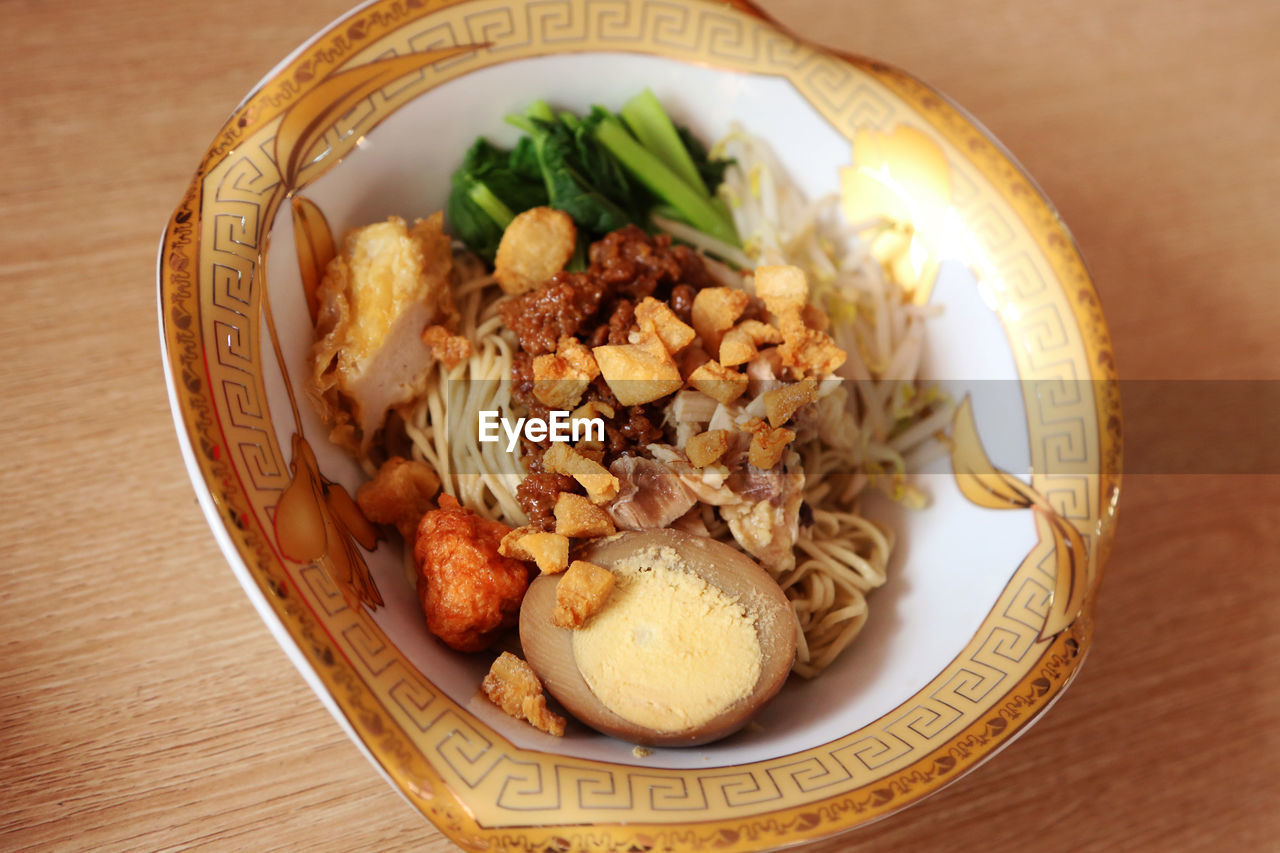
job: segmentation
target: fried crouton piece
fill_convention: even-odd
[[[699,468],[714,464],[721,458],[731,445],[731,433],[727,430],[710,430],[691,437],[686,444],[685,450],[691,464]]]
[[[673,355],[677,353],[692,342],[696,334],[694,329],[679,319],[668,305],[652,297],[645,297],[635,308],[635,319],[640,330],[654,334],[662,341],[666,350]]]
[[[587,458],[564,443],[556,442],[543,456],[542,463],[546,473],[562,474],[572,477],[585,488],[592,503],[601,504],[610,500],[618,494],[620,487],[619,480],[598,462]]]
[[[534,289],[565,267],[573,255],[576,242],[576,228],[571,217],[567,213],[547,207],[536,207],[517,214],[507,226],[500,241],[495,260],[495,278],[506,293],[519,294]]]
[[[699,391],[725,405],[729,405],[747,389],[748,377],[736,371],[731,370],[712,360],[705,363],[692,372],[689,378],[690,384]]]
[[[847,357],[827,333],[806,324],[806,316],[816,324],[822,319],[812,311],[808,309],[808,286],[803,272],[796,267],[786,266],[764,266],[755,271],[756,292],[764,302],[783,338],[778,350],[783,365],[800,375],[826,376],[831,374],[843,364]]]
[[[481,685],[483,695],[513,718],[526,721],[541,730],[557,737],[563,736],[566,719],[548,710],[542,685],[533,670],[525,661],[509,652],[503,652],[492,664]]]
[[[615,584],[615,578],[608,569],[587,561],[575,560],[556,585],[556,605],[551,619],[555,625],[565,628],[580,628],[604,605]]]
[[[798,382],[789,384],[782,387],[767,391],[762,396],[770,426],[779,427],[786,423],[801,406],[814,401],[817,397],[817,381],[811,377]]]
[[[756,294],[763,300],[770,314],[779,319],[794,312],[798,314],[808,302],[808,286],[806,276],[802,270],[794,266],[762,266],[755,269],[754,280]]]
[[[498,549],[499,555],[525,561],[533,561],[534,557],[531,552],[520,546],[520,540],[532,533],[541,532],[541,528],[534,525],[526,525],[509,530],[500,541]]]
[[[624,406],[644,405],[678,390],[683,383],[679,370],[656,334],[647,338],[642,334],[635,343],[597,346],[592,351],[607,384],[620,404]]]
[[[747,362],[757,354],[757,348],[746,333],[735,328],[726,332],[721,341],[719,352],[719,362],[726,367],[736,366]]]
[[[800,326],[784,330],[785,340],[778,350],[783,365],[792,369],[795,374],[823,377],[833,374],[847,359],[847,354],[824,332]]]
[[[538,400],[551,409],[569,410],[575,408],[591,381],[600,375],[600,369],[588,348],[574,337],[566,336],[559,339],[556,354],[546,354],[535,357],[532,364],[534,379],[533,394]]]
[[[564,336],[558,341],[556,354],[565,359],[568,364],[587,375],[591,380],[600,375],[600,370],[588,347],[575,337],[571,336]]]
[[[533,393],[537,400],[550,409],[561,410],[570,410],[577,405],[591,381],[587,375],[573,367],[564,359],[557,355],[539,355],[533,359],[532,367],[534,380]]]
[[[783,335],[777,328],[757,320],[748,320],[740,323],[725,333],[721,341],[718,360],[725,366],[734,366],[745,363],[754,358],[762,344],[777,344],[783,341]]]
[[[473,511],[462,507],[450,495],[444,494],[439,499],[440,508],[426,512],[419,523],[413,556],[419,573],[418,590],[428,629],[453,649],[460,651],[479,651],[491,644],[501,630],[514,625],[528,584],[528,572],[523,562],[500,555],[499,545],[509,528],[499,522],[483,518]]]
[[[778,464],[788,444],[795,439],[796,433],[789,429],[772,427],[759,418],[753,418],[743,425],[744,430],[752,434],[748,457],[749,463],[756,468],[770,469]]]
[[[577,538],[591,538],[610,535],[617,531],[612,519],[604,509],[591,503],[587,498],[573,493],[563,492],[558,495],[554,509],[556,524],[555,532],[563,536]]]
[[[407,543],[412,544],[422,515],[435,507],[434,499],[441,489],[441,481],[431,465],[424,462],[394,456],[383,463],[373,479],[362,484],[356,492],[356,503],[367,519],[376,523],[395,525]]]
[[[746,334],[755,346],[781,343],[783,339],[781,332],[770,324],[757,320],[744,320],[735,326],[735,331],[740,331]]]
[[[723,333],[732,327],[745,310],[750,302],[750,297],[746,292],[726,287],[714,287],[701,289],[694,298],[691,312],[691,319],[693,327],[701,338],[704,346],[711,353],[718,353]]]
[[[515,541],[513,551],[528,553],[541,572],[548,574],[555,574],[564,571],[568,565],[569,540],[566,536],[555,533],[536,531],[527,533]]]
[[[424,330],[421,336],[422,341],[428,348],[433,356],[451,369],[470,357],[473,349],[470,340],[462,335],[455,335],[442,325],[431,325]]]

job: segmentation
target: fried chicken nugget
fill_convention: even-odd
[[[499,544],[510,528],[498,522],[482,518],[446,494],[439,498],[440,508],[426,513],[419,524],[414,550],[415,563],[419,573],[418,591],[429,630],[453,649],[466,652],[479,651],[490,645],[501,629],[515,625],[520,605],[528,585],[528,571],[521,561],[500,555]]]

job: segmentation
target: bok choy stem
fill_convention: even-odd
[[[468,196],[474,202],[501,228],[505,228],[515,216],[512,212],[484,183],[475,182],[468,191]]]
[[[730,245],[741,245],[731,220],[726,219],[707,197],[691,187],[657,157],[642,145],[615,119],[610,118],[600,122],[595,131],[596,139],[615,156],[622,165],[652,192],[671,205],[690,225]]]
[[[621,110],[621,116],[642,146],[651,152],[692,189],[709,200],[710,194],[675,126],[652,91],[648,87],[628,101]]]

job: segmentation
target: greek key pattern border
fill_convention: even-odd
[[[350,610],[324,571],[280,562],[269,543],[270,511],[288,480],[288,467],[272,429],[261,379],[260,252],[281,185],[270,142],[276,122],[266,120],[215,164],[186,202],[199,213],[198,283],[187,267],[170,275],[172,305],[199,305],[199,338],[188,314],[176,310],[166,328],[188,392],[187,420],[209,462],[208,477],[237,545],[347,714],[403,789],[423,794],[444,784],[482,827],[584,821],[592,823],[747,820],[760,813],[835,802],[850,792],[883,783],[877,807],[926,789],[936,777],[919,769],[1008,697],[1046,657],[1049,644],[1035,641],[1054,583],[1051,555],[1042,544],[1023,563],[974,640],[947,670],[903,706],[871,725],[823,747],[747,766],[691,772],[608,765],[517,749],[447,698],[401,656],[366,612]],[[1053,270],[1017,216],[971,160],[869,69],[838,61],[725,6],[650,0],[530,0],[514,6],[489,1],[441,7],[416,15],[392,2],[369,7],[370,24],[343,22],[345,37],[357,41],[382,24],[390,29],[352,53],[347,65],[442,45],[493,42],[486,50],[449,59],[381,90],[336,123],[325,137],[326,150],[338,149],[413,97],[475,67],[558,50],[630,50],[785,77],[847,138],[860,127],[887,129],[901,122],[927,131],[944,147],[953,171],[957,211],[981,241],[994,268],[1001,272],[1000,313],[1014,346],[1023,378],[1078,379],[1091,372],[1077,319]],[[1027,402],[1036,471],[1051,459],[1097,458],[1098,420],[1093,400],[1050,398]],[[1101,508],[1096,482],[1088,476],[1050,478],[1037,486],[1089,536]],[[423,809],[456,838],[469,831],[445,799]],[[186,219],[171,228],[175,256],[196,238]],[[210,384],[200,389],[197,358],[202,357]],[[320,58],[333,55],[332,42],[314,48]],[[747,843],[738,834],[713,847]],[[1048,692],[1055,677],[1042,675]]]

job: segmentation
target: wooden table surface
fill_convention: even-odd
[[[379,777],[317,701],[263,626],[216,549],[182,465],[164,389],[156,328],[154,259],[161,228],[225,114],[280,57],[343,10],[346,0],[288,4],[7,0],[0,8],[5,44],[0,92],[0,331],[0,849],[453,850]],[[1197,0],[1090,0],[845,3],[834,0],[766,0],[763,5],[802,35],[903,66],[950,94],[988,126],[1035,175],[1075,232],[1097,280],[1125,378],[1280,379],[1280,3]],[[988,764],[919,806],[816,849],[873,851],[1280,850],[1280,476],[1147,475],[1125,478],[1119,531],[1099,604],[1095,647],[1077,682],[1041,723]]]

